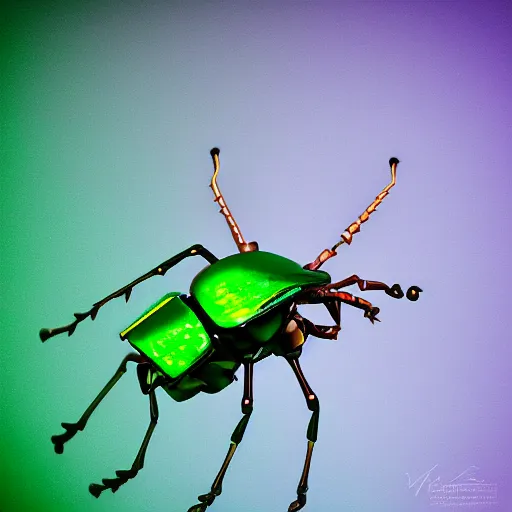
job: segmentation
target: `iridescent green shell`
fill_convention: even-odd
[[[286,299],[295,296],[303,287],[327,284],[332,280],[327,272],[305,270],[296,262],[269,252],[255,251],[233,255],[218,261],[202,270],[193,280],[190,291],[210,318],[219,326],[225,328],[237,327],[260,316],[281,303]]]
[[[208,356],[212,349],[211,340],[198,317],[182,300],[177,292],[167,294],[147,310],[134,322],[120,334],[122,339],[127,339],[133,347],[149,358],[165,374],[175,379],[179,377]]]

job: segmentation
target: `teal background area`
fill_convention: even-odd
[[[117,299],[78,327],[73,337],[60,336],[41,344],[38,329],[68,324],[78,312],[196,242],[222,258],[237,250],[210,190],[212,146],[221,148],[219,185],[246,238],[304,265],[333,244],[389,181],[388,158],[399,156],[397,184],[361,232],[324,267],[336,281],[356,273],[363,278],[424,288],[419,302],[392,299],[382,293],[353,291],[381,307],[380,322],[373,326],[357,310],[344,306],[339,341],[309,339],[301,365],[321,404],[320,428],[310,475],[307,511],[430,512],[428,484],[438,478],[445,484],[473,465],[475,478],[498,486],[497,504],[470,510],[512,511],[510,272],[511,250],[512,14],[509,2],[151,2],[114,3],[19,2],[3,9],[1,36],[0,195],[1,199],[0,510],[6,512],[186,511],[209,488],[227,451],[230,435],[240,417],[241,379],[219,394],[178,404],[159,391],[160,417],[141,474],[114,494],[107,492],[95,501],[87,487],[131,466],[149,421],[148,400],[140,392],[133,366],[60,456],[55,454],[49,437],[62,432],[60,422],[75,422],[130,350],[117,334],[167,291],[185,291],[205,262],[195,258],[135,289],[128,305]],[[306,450],[305,433],[310,416],[291,370],[284,361],[274,357],[257,365],[255,373],[255,412],[225,480],[223,493],[209,511],[285,511],[294,498]],[[310,320],[325,324],[330,317],[318,305],[300,309]],[[413,481],[434,466],[423,486]]]

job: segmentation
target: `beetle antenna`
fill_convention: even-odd
[[[360,231],[360,226],[369,219],[370,214],[374,212],[388,194],[390,189],[396,184],[396,171],[399,161],[397,157],[392,157],[389,162],[391,173],[391,181],[380,193],[365,211],[342,233],[341,238],[330,250],[326,249],[316,258],[314,262],[308,264],[303,268],[310,270],[316,270],[326,261],[337,254],[336,249],[345,242],[350,246],[354,234]]]
[[[247,243],[242,234],[239,227],[226,204],[223,196],[217,184],[217,177],[220,167],[219,155],[220,151],[218,148],[213,148],[210,152],[214,165],[214,172],[210,186],[213,190],[215,196],[214,201],[219,203],[220,208],[220,213],[224,215],[232,234],[234,240],[238,248],[239,252],[250,252],[258,250],[258,246],[257,242],[253,242]]]

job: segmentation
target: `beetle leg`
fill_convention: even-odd
[[[158,420],[158,407],[154,388],[149,392],[150,410],[150,423],[140,448],[130,470],[120,470],[116,471],[117,478],[111,479],[102,479],[103,485],[99,484],[90,484],[89,489],[90,493],[97,498],[98,498],[103,491],[110,488],[114,494],[117,491],[121,485],[125,484],[130,479],[134,478],[143,467],[144,465],[144,459],[149,442]]]
[[[341,329],[340,325],[329,326],[323,325],[315,324],[304,317],[303,320],[307,329],[307,333],[315,337],[322,339],[334,340],[337,339],[338,334]]]
[[[297,489],[297,500],[291,503],[287,512],[295,512],[303,508],[306,503],[306,494],[308,490],[308,478],[314,445],[317,439],[318,424],[320,408],[318,399],[306,380],[299,363],[299,355],[295,355],[285,357],[292,368],[302,390],[306,400],[308,409],[313,412],[307,430],[307,436],[308,442],[306,456],[302,473]]]
[[[384,290],[386,294],[394,298],[401,299],[404,295],[404,294],[399,284],[394,283],[391,287],[384,283],[383,282],[363,280],[356,275],[352,275],[344,280],[330,284],[328,288],[339,289],[356,284],[357,284],[361,291],[380,290]]]
[[[399,284],[395,283],[390,287],[384,283],[377,281],[369,281],[360,279],[357,275],[353,275],[339,282],[328,284],[329,289],[340,289],[354,284],[358,284],[360,291],[375,290],[384,290],[387,295],[398,299],[403,298],[404,293]],[[407,291],[406,296],[410,301],[416,301],[419,297],[419,292],[424,291],[416,285],[412,285]]]
[[[119,380],[127,370],[127,364],[129,361],[139,363],[143,361],[143,357],[138,354],[132,353],[126,356],[121,363],[118,369],[114,375],[89,406],[78,421],[75,423],[62,423],[62,427],[67,431],[63,434],[52,436],[51,440],[54,445],[55,452],[62,455],[64,448],[64,444],[75,436],[78,431],[83,431],[89,418],[99,404],[103,399]]]
[[[231,443],[224,461],[213,483],[209,493],[199,496],[198,499],[201,503],[191,507],[187,512],[204,512],[208,506],[212,504],[215,498],[221,494],[222,490],[222,483],[228,467],[235,452],[243,437],[246,428],[253,410],[253,371],[254,361],[244,361],[244,392],[241,407],[243,416],[233,431],[231,438]]]
[[[95,303],[90,310],[84,313],[74,313],[75,319],[72,323],[65,326],[51,329],[44,328],[40,330],[39,335],[42,343],[52,337],[67,332],[70,337],[79,323],[89,317],[94,320],[100,308],[113,299],[124,296],[127,303],[134,287],[144,281],[156,275],[164,275],[171,268],[183,260],[188,257],[199,255],[207,260],[211,265],[219,259],[200,244],[196,244],[165,261],[150,271],[101,300]]]
[[[346,292],[331,291],[332,285],[328,284],[315,290],[308,296],[299,302],[304,304],[311,303],[326,303],[335,299],[365,311],[364,316],[374,323],[375,320],[380,321],[376,316],[380,311],[379,307],[374,307],[370,302]]]

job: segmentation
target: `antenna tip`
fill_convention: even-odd
[[[390,158],[389,162],[390,168],[393,164],[397,165],[399,163],[399,159],[395,157],[391,157],[393,158]]]
[[[219,155],[220,151],[219,148],[215,147],[211,149],[210,154],[212,157],[212,159],[215,155]]]

